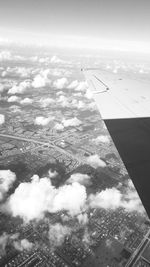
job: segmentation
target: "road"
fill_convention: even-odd
[[[140,244],[131,256],[129,260],[125,266],[126,267],[130,267],[134,266],[134,263],[138,260],[147,244],[148,244],[149,241],[150,229],[149,230],[145,236]]]
[[[0,137],[8,138],[17,140],[22,141],[30,142],[42,145],[45,145],[54,149],[58,151],[63,154],[64,154],[70,158],[71,158],[75,160],[81,164],[85,164],[86,162],[85,160],[72,154],[67,151],[66,151],[62,148],[58,147],[55,143],[51,141],[50,143],[50,141],[46,142],[37,140],[30,138],[23,137],[10,135],[8,134],[0,134]]]

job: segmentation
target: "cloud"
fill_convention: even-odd
[[[121,201],[121,194],[119,190],[115,188],[109,188],[111,189],[102,190],[101,192],[94,195],[91,195],[89,198],[90,202],[90,206],[94,208],[114,209],[120,207]]]
[[[42,100],[41,98],[39,102],[41,106],[41,107],[46,108],[48,106],[50,106],[50,104],[54,104],[55,103],[54,99],[50,98],[42,98]]]
[[[113,187],[102,191],[94,195],[90,195],[88,199],[90,207],[95,208],[113,209],[112,210],[119,208],[122,208],[126,210],[127,212],[131,212],[135,211],[143,213],[144,211],[144,209],[140,199],[136,191],[135,192],[135,188],[131,188],[127,187],[126,191],[123,193],[122,193],[117,189]]]
[[[0,61],[7,60],[11,60],[12,59],[12,55],[11,55],[10,51],[1,51],[0,54]]]
[[[69,107],[70,105],[70,104],[67,97],[63,95],[60,95],[57,101],[59,102],[57,103],[60,103],[62,107]]]
[[[53,247],[61,246],[63,243],[66,236],[70,235],[71,231],[71,229],[70,228],[59,223],[58,223],[54,225],[52,225],[50,226],[49,233],[49,237],[50,245]]]
[[[5,121],[5,116],[2,114],[0,114],[0,125],[2,125]]]
[[[44,215],[45,212],[55,213],[64,210],[68,212],[72,216],[81,213],[86,201],[87,196],[85,187],[78,183],[74,183],[70,185],[64,185],[58,188],[52,186],[50,179],[45,177],[40,179],[36,174],[31,178],[31,182],[26,182],[19,184],[14,193],[10,196],[6,205],[6,209],[14,216],[19,216],[25,220],[23,221],[29,221],[35,219],[41,219]]]
[[[16,75],[20,77],[27,78],[31,75],[32,68],[18,67],[7,67],[5,71],[2,72],[2,77],[5,77],[9,75],[10,76],[15,75],[16,77]]]
[[[76,92],[78,93],[74,93],[73,96],[78,97],[82,97],[82,93],[80,92]]]
[[[17,55],[13,55],[10,51],[6,50],[2,51],[0,53],[0,61],[4,61],[17,60],[21,60],[21,61],[25,59],[24,57]]]
[[[58,91],[56,94],[57,96],[62,95],[64,95],[64,92],[62,91]]]
[[[77,214],[77,218],[80,224],[84,225],[88,223],[88,215],[86,213],[82,213],[78,215]]]
[[[27,88],[28,90],[31,86],[31,84],[30,80],[26,80],[21,82],[20,81],[19,85],[15,85],[11,88],[9,89],[8,94],[21,94],[25,92]]]
[[[64,78],[57,79],[57,80],[53,82],[53,86],[58,89],[62,89],[66,87],[68,83],[68,82],[67,78],[63,77]]]
[[[32,104],[33,102],[34,101],[30,98],[25,98],[21,100],[20,103],[21,104],[25,105],[28,104]]]
[[[93,142],[97,144],[104,143],[108,143],[109,145],[110,141],[110,140],[108,136],[104,135],[99,135],[101,136],[96,137],[98,138],[92,139]]]
[[[46,117],[48,118],[41,116],[37,116],[39,117],[36,117],[34,122],[36,125],[40,125],[44,126],[48,124],[48,123],[54,119],[54,117],[53,116],[49,117]]]
[[[39,59],[39,63],[44,63],[48,64],[50,62],[50,58],[48,57],[44,57]]]
[[[10,96],[7,101],[10,103],[13,102],[19,102],[20,101],[20,97],[13,95],[14,96]]]
[[[56,170],[52,171],[51,168],[48,172],[48,177],[49,175],[50,179],[56,178],[58,175],[58,174]]]
[[[50,62],[56,64],[61,63],[65,63],[65,61],[61,60],[58,56],[54,55],[51,59]]]
[[[75,108],[84,110],[89,109],[88,105],[84,102],[81,100],[79,100],[79,101],[75,99],[71,102],[70,106],[74,106]]]
[[[54,129],[59,130],[57,131],[61,131],[65,129],[64,128],[73,126],[71,127],[73,127],[81,125],[82,123],[78,118],[74,117],[75,118],[68,119],[64,119],[63,118],[62,123],[56,123],[54,127]]]
[[[56,123],[54,127],[55,130],[60,131],[64,130],[64,126],[60,123]]]
[[[51,72],[52,75],[55,76],[62,76],[62,74],[63,74],[61,69],[52,69]]]
[[[6,193],[7,193],[16,179],[16,177],[15,173],[14,173],[9,170],[0,170],[0,201],[2,201],[5,194]]]
[[[15,70],[16,73],[20,76],[26,78],[30,76],[31,72],[31,68],[20,67],[16,67]]]
[[[32,249],[33,245],[34,244],[30,242],[26,239],[21,239],[23,240],[18,240],[13,242],[13,244],[16,250],[21,251],[25,250],[29,250],[30,251]]]
[[[130,211],[132,212],[133,211],[137,211],[142,213],[144,212],[144,208],[141,201],[139,196],[131,180],[129,179],[127,184],[127,188],[123,197],[123,201],[122,205],[126,210],[130,212]]]
[[[66,183],[71,184],[75,182],[77,182],[81,184],[86,186],[91,184],[91,180],[90,176],[86,174],[76,173],[74,174],[72,174],[68,180],[67,179]]]
[[[87,99],[92,99],[93,98],[93,94],[91,90],[87,89],[84,95]]]
[[[66,127],[75,126],[73,127],[78,126],[79,126],[83,123],[76,117],[69,119],[63,119],[62,122],[63,126]]]
[[[49,73],[50,75],[49,69],[47,69],[40,72],[40,73],[35,76],[33,81],[32,84],[33,87],[36,88],[44,87],[51,84],[51,80],[49,78]]]
[[[75,89],[79,84],[80,83],[76,80],[73,81],[69,84],[67,88],[70,89]]]
[[[94,168],[102,167],[106,167],[106,163],[102,160],[101,160],[97,154],[93,155],[92,155],[88,157],[87,156],[86,162],[87,160],[87,164],[88,164]]]
[[[79,82],[78,86],[74,89],[77,91],[86,91],[88,87],[88,83],[85,81],[81,81],[82,82]]]

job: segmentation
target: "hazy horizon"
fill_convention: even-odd
[[[42,1],[37,0],[23,1],[14,0],[14,1],[7,0],[5,1],[1,1],[0,18],[0,39],[9,42],[13,41],[25,43],[35,43],[39,42],[40,45],[45,45],[82,48],[102,49],[120,51],[132,51],[150,53],[149,45],[150,41],[149,32],[150,19],[149,14],[150,6],[150,2],[146,0],[142,1],[138,0],[139,1],[121,1],[117,0],[113,1],[108,1],[97,0],[91,1],[87,0],[77,1],[68,0],[58,1],[51,1],[46,0]]]

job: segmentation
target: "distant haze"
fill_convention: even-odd
[[[39,39],[41,43],[57,44],[61,42],[62,45],[93,48],[96,47],[104,47],[110,49],[139,50],[139,51],[150,52],[149,46],[150,40],[149,30],[150,20],[149,12],[150,12],[150,0],[108,0],[37,0],[6,0],[0,2],[0,38],[10,40],[35,42]]]

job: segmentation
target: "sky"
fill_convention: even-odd
[[[76,41],[82,46],[99,46],[101,42],[103,46],[109,47],[114,46],[118,47],[121,46],[134,49],[148,49],[150,42],[150,36],[149,32],[150,18],[149,14],[150,10],[150,0],[68,0],[4,0],[6,1],[0,0],[0,38],[21,40],[29,41],[34,40],[48,40],[50,44],[55,38],[57,42],[68,43],[76,45]]]

